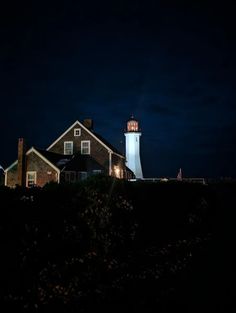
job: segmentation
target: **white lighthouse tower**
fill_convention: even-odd
[[[125,132],[126,142],[125,146],[126,156],[126,164],[128,168],[132,170],[138,180],[143,178],[142,168],[141,166],[140,155],[140,140],[141,132],[139,128],[138,122],[132,115],[131,117],[127,122],[127,126]]]

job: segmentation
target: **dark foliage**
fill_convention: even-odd
[[[177,309],[187,312],[218,312],[219,304],[228,306],[232,298],[215,299],[217,283],[227,283],[225,275],[232,268],[222,269],[231,258],[231,253],[225,260],[224,256],[233,241],[234,236],[232,214],[235,202],[235,185],[231,184],[206,185],[183,183],[162,183],[130,182],[99,176],[74,185],[66,185],[49,184],[42,188],[25,189],[17,188],[13,190],[4,187],[0,187],[1,207],[0,233],[1,243],[1,304],[4,312],[13,311],[36,312],[92,312],[96,311],[111,312],[172,312]],[[222,266],[220,271],[216,270],[217,266]]]

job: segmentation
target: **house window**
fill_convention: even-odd
[[[76,172],[74,171],[66,171],[65,174],[65,181],[68,182],[72,182],[70,183],[76,182]]]
[[[74,135],[75,137],[80,136],[81,136],[81,129],[79,128],[75,128],[74,131]]]
[[[90,141],[81,141],[81,154],[90,154]]]
[[[103,172],[100,170],[93,170],[93,175],[101,174]]]
[[[84,171],[83,172],[79,172],[79,176],[80,180],[83,180],[87,179],[88,175],[88,173]]]
[[[65,141],[64,144],[64,154],[67,155],[72,155],[73,153],[73,142],[71,141]]]
[[[71,173],[70,171],[70,182],[75,182],[76,180],[76,172],[72,171]]]
[[[26,186],[28,187],[32,187],[36,185],[36,172],[34,171],[28,171],[27,173],[26,182]]]

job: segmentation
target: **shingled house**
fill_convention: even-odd
[[[82,123],[77,120],[66,130],[45,150],[39,149],[32,147],[27,150],[25,144],[24,139],[20,138],[18,142],[18,159],[5,170],[5,185],[11,187],[15,187],[16,185],[29,187],[34,186],[43,186],[49,182],[74,182],[85,179],[90,176],[100,173],[107,175],[125,179],[134,178],[134,174],[125,164],[125,157],[114,147],[99,135],[94,132],[93,127],[93,120],[87,119]]]

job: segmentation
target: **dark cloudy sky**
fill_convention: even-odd
[[[181,166],[184,176],[213,177],[236,176],[236,101],[235,81],[236,57],[235,12],[232,1],[223,1],[219,4],[215,1],[153,1],[67,1],[61,2],[23,1],[10,2],[0,11],[0,98],[1,110],[0,137],[1,141],[0,162],[5,168],[17,157],[17,138],[22,136],[26,138],[29,145],[45,148],[76,120],[90,117],[94,119],[95,130],[103,136],[119,149],[123,151],[124,139],[123,130],[127,119],[132,113],[139,120],[142,131],[141,150],[144,177],[175,176]]]

